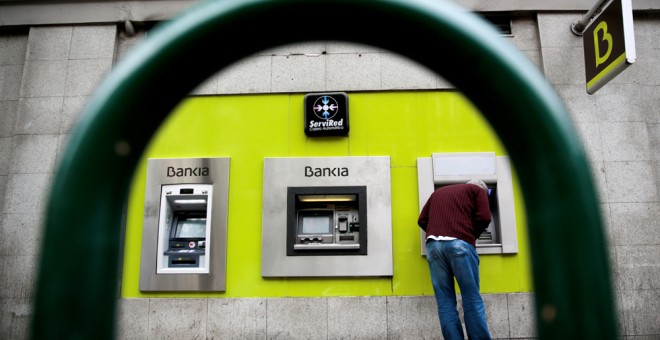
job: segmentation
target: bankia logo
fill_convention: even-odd
[[[320,94],[308,94],[305,98],[305,134],[308,136],[344,136],[348,134],[348,99],[346,93],[322,93]]]
[[[192,177],[209,176],[209,167],[182,167],[184,168],[168,166],[166,172],[168,177]]]

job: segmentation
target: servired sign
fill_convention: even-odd
[[[340,92],[328,93],[307,94],[304,99],[304,107],[305,123],[304,130],[306,135],[310,137],[323,136],[346,136],[349,132],[348,98],[346,93]]]

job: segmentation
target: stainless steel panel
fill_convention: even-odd
[[[517,227],[516,222],[513,188],[512,172],[509,158],[504,156],[496,157],[498,176],[498,195],[500,211],[500,226],[502,249],[502,253],[518,253]]]
[[[417,159],[418,183],[418,217],[421,212],[428,199],[434,191],[432,158],[428,157]],[[426,233],[420,227],[420,241],[421,255],[426,257],[426,248],[425,244],[426,238]]]
[[[145,196],[145,210],[143,228],[139,291],[224,291],[226,283],[227,214],[228,204],[229,170],[230,158],[187,158],[185,159],[149,159],[148,163]],[[211,235],[211,239],[207,247],[212,249],[209,274],[156,274],[158,226],[161,186],[168,184],[213,184]],[[196,169],[208,168],[208,175],[203,177],[201,171],[191,172],[186,176],[168,176],[168,167]]]
[[[262,221],[262,277],[320,277],[343,276],[393,276],[392,234],[390,159],[386,155],[376,157],[321,157],[299,158],[265,158],[264,163],[264,179]],[[287,218],[287,188],[303,186],[367,186],[368,251],[366,255],[317,256],[286,256]],[[309,169],[326,168],[337,170],[327,176],[310,176]]]

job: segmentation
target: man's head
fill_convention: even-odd
[[[486,191],[488,191],[487,185],[481,180],[477,179],[473,179],[469,181],[468,180],[467,184],[471,184],[476,185],[480,187]]]

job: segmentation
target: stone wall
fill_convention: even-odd
[[[580,15],[556,14],[539,14],[538,18],[544,73],[569,108],[574,123],[584,141],[598,186],[603,214],[607,224],[613,280],[619,311],[620,332],[624,335],[648,335],[652,338],[660,337],[660,279],[660,152],[660,40],[656,39],[660,31],[660,16],[651,14],[637,14],[634,18],[637,62],[591,96],[585,94],[582,39],[565,30],[555,27],[569,27],[570,23],[578,20]]]
[[[559,12],[514,18],[510,40],[539,67],[566,103],[576,127],[585,144],[598,187],[607,228],[621,334],[636,339],[657,339],[660,335],[660,196],[660,42],[660,16],[641,12],[635,15],[638,62],[592,96],[585,94],[582,40],[570,33],[569,25],[581,16]],[[42,26],[21,30],[0,32],[0,338],[21,339],[27,336],[44,211],[50,182],[56,170],[57,160],[82,107],[100,80],[111,70],[113,63],[144,36],[128,37],[113,25],[87,26]],[[184,338],[375,338],[403,339],[440,338],[433,296],[390,296],[380,297],[268,298],[240,299],[119,299],[117,335],[125,339]],[[193,95],[277,93],[325,91],[369,91],[451,89],[451,85],[422,67],[380,48],[335,42],[311,42],[272,49],[243,60],[213,76],[194,91]],[[533,293],[485,294],[490,329],[496,338],[534,338]]]

